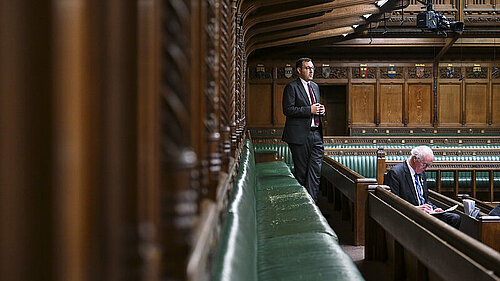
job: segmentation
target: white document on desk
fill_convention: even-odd
[[[455,205],[447,209],[442,211],[443,212],[433,212],[435,211],[428,213],[432,215],[436,214],[439,214],[449,212],[455,210],[458,206],[459,205]]]

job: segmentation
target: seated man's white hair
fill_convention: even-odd
[[[434,157],[433,152],[431,148],[427,146],[418,146],[414,148],[413,148],[411,152],[411,155],[416,157],[417,160],[421,160],[427,155]]]

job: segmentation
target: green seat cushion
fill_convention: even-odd
[[[257,261],[258,269],[258,276],[259,280],[268,281],[321,280],[364,280],[349,256],[343,251],[337,241],[327,234],[321,233],[303,233],[299,234],[263,239],[259,239],[259,247],[258,245],[259,256]]]
[[[308,232],[316,232],[327,233],[336,239],[336,235],[322,215],[312,199],[307,193],[303,187],[296,192],[288,192],[280,193],[275,191],[273,194],[258,192],[257,196],[259,199],[256,206],[257,212],[258,236],[266,238]]]

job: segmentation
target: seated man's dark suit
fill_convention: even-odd
[[[300,78],[287,84],[284,90],[282,103],[283,107],[283,112],[286,117],[286,121],[283,133],[282,138],[288,144],[291,151],[294,164],[294,173],[299,183],[305,187],[314,200],[316,200],[319,187],[321,171],[321,164],[324,150],[323,143],[322,124],[321,120],[317,129],[313,130],[311,124],[313,116],[311,113],[311,104]],[[320,100],[319,88],[316,83],[310,81],[311,87],[313,91],[316,101]]]
[[[391,189],[391,192],[397,195],[412,204],[416,206],[420,205],[414,186],[411,174],[407,161],[405,161],[393,167],[384,177],[384,185],[388,185]],[[454,213],[444,213],[435,215],[439,219],[458,229],[460,225],[461,220],[459,215]],[[434,208],[436,208],[428,199],[428,190],[425,172],[422,172],[421,175],[423,186],[422,186],[425,203],[430,205]]]

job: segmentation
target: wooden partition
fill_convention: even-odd
[[[367,195],[367,186],[375,183],[375,180],[365,178],[332,159],[325,157],[323,161],[322,170],[321,188],[323,193],[327,195],[328,201],[331,205],[330,207],[342,210],[343,218],[349,218],[353,226],[354,234],[353,240],[355,245],[364,245],[365,206]],[[348,199],[341,203],[342,198]]]
[[[494,249],[500,252],[500,240],[497,238],[500,237],[500,218],[496,219],[483,219],[482,216],[486,216],[489,214],[481,211],[478,214],[476,218],[471,217],[464,213],[464,207],[461,201],[457,201],[451,198],[445,196],[430,189],[429,194],[429,198],[433,204],[443,209],[443,210],[455,205],[459,205],[455,213],[458,213],[461,217],[460,231],[461,231]],[[485,204],[479,201],[478,200],[475,204]]]

